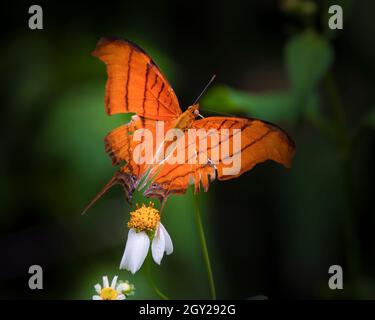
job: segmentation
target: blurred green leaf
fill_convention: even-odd
[[[107,117],[103,109],[103,84],[101,83],[93,83],[85,86],[81,86],[80,90],[73,90],[64,94],[53,107],[49,120],[42,135],[40,147],[67,163],[78,173],[87,178],[91,177],[93,181],[97,180],[100,174],[105,174],[112,169],[110,161],[104,151],[103,137],[110,131],[130,120],[130,114],[123,114],[112,117]]]
[[[295,107],[299,109],[303,108],[320,81],[331,65],[333,58],[333,51],[327,40],[316,33],[312,31],[306,31],[291,38],[291,40],[286,44],[285,53],[286,65],[292,88],[291,88],[293,96]]]
[[[319,82],[325,74],[332,63],[333,53],[329,43],[322,37],[316,33],[311,31],[307,31],[303,33],[293,37],[286,46],[285,55],[288,74],[291,82],[291,92],[272,92],[261,94],[253,94],[230,88],[226,86],[218,86],[210,90],[206,95],[202,101],[202,108],[207,110],[211,109],[215,112],[220,112],[239,113],[244,112],[251,117],[263,119],[270,121],[285,121],[294,122],[303,113],[307,113],[311,115],[312,111],[317,116],[319,109],[313,94]]]
[[[202,109],[209,111],[219,112],[239,113],[244,112],[251,117],[263,119],[271,121],[279,121],[291,119],[293,111],[291,108],[291,96],[285,92],[280,92],[260,94],[252,94],[240,90],[236,90],[226,86],[216,86],[208,92],[202,101]]]

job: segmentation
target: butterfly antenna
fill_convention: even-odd
[[[216,78],[216,74],[214,74],[209,81],[202,91],[199,95],[195,100],[193,104],[193,105],[196,104],[205,92],[214,80]]]
[[[113,176],[109,182],[101,189],[91,201],[85,208],[82,212],[81,214],[84,215],[93,204],[97,202],[103,195],[109,189],[117,183],[117,177],[115,176]]]

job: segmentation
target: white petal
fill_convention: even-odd
[[[92,300],[102,300],[102,298],[98,295],[94,295],[92,298]]]
[[[108,278],[107,276],[103,276],[103,288],[105,288],[109,287],[109,283]]]
[[[160,230],[164,233],[165,243],[165,251],[167,255],[170,255],[173,251],[173,244],[171,238],[169,234],[165,228],[161,223],[159,223],[160,227]]]
[[[152,242],[151,248],[152,252],[152,256],[155,262],[160,265],[162,259],[164,254],[165,246],[165,241],[164,232],[162,231],[160,225],[161,225],[159,222],[159,226],[156,230],[155,235]]]
[[[125,249],[120,265],[120,269],[124,269],[128,270],[133,273],[133,274],[139,270],[143,263],[147,255],[150,243],[148,235],[144,232],[136,232],[136,230],[132,228],[129,231]]]
[[[111,283],[111,288],[115,290],[115,289],[117,282],[118,276],[117,275],[115,276],[114,277]]]
[[[126,298],[124,294],[119,294],[116,298],[116,300],[125,300]]]
[[[120,283],[117,287],[117,289],[116,289],[119,294],[120,294],[124,291],[128,291],[130,288],[129,284],[125,283]]]
[[[96,284],[94,287],[97,293],[100,294],[101,292],[101,285],[100,284]]]

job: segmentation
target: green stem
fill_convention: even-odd
[[[214,280],[210,261],[207,246],[204,230],[200,212],[199,205],[198,195],[193,195],[195,202],[196,222],[200,240],[201,247],[204,259],[207,272],[208,279],[210,291],[211,296],[212,300],[216,300],[216,292]]]
[[[148,255],[146,263],[147,265],[147,274],[149,282],[151,286],[159,297],[164,300],[169,300],[169,299],[166,295],[162,293],[156,285],[154,281],[152,276],[150,259],[151,259],[149,255]]]

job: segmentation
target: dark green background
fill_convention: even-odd
[[[89,54],[101,36],[116,36],[129,39],[143,47],[159,65],[175,89],[183,109],[192,103],[212,74],[217,73],[217,81],[201,101],[202,113],[209,116],[209,111],[258,117],[278,124],[292,136],[298,146],[292,169],[288,170],[272,162],[264,163],[237,179],[225,182],[215,181],[207,194],[201,195],[200,201],[219,298],[248,298],[259,295],[275,298],[375,298],[374,188],[375,64],[374,21],[375,3],[371,1],[316,1],[314,6],[303,1],[296,1],[298,7],[288,8],[283,1],[162,1],[149,2],[137,1],[61,2],[41,1],[33,3],[6,1],[2,3],[2,40],[0,46],[1,93],[0,222],[0,298],[53,299],[90,299],[94,292],[93,286],[106,274],[130,280],[137,288],[135,298],[158,298],[147,282],[145,267],[135,276],[118,269],[126,238],[129,207],[125,202],[120,187],[114,188],[94,206],[86,216],[80,216],[80,211],[115,171],[104,151],[103,136],[126,120],[124,115],[108,117],[104,111],[105,66]],[[190,190],[187,195],[170,197],[162,220],[173,240],[175,252],[164,259],[160,267],[153,264],[152,273],[159,288],[171,298],[209,298],[206,275],[194,221],[193,199]],[[327,29],[327,9],[330,2],[342,4],[344,8],[344,30],[333,32]],[[28,267],[37,263],[44,268],[44,291],[28,290]],[[344,291],[328,290],[328,267],[339,263],[344,269]],[[31,31],[28,26],[30,4],[40,4],[44,11],[44,29]]]

